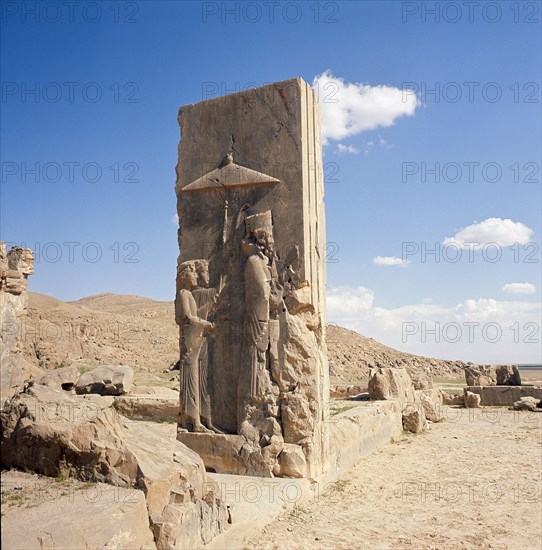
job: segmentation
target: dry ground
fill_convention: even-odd
[[[340,482],[319,498],[281,516],[244,546],[251,549],[400,549],[537,549],[542,547],[542,413],[513,412],[503,408],[457,409],[446,407],[446,421],[431,425],[429,432],[419,435],[406,435],[365,459]]]

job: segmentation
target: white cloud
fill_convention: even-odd
[[[378,139],[376,142],[373,140],[368,140],[363,142],[363,146],[364,154],[367,155],[375,148],[375,145],[377,145],[379,149],[389,150],[393,148],[394,146],[380,135],[378,135]]]
[[[367,84],[347,82],[342,78],[334,76],[329,69],[313,78],[313,87],[319,99],[322,116],[322,133],[323,143],[327,144],[329,139],[336,140],[341,140],[365,131],[393,125],[396,119],[402,116],[412,116],[417,108],[421,103],[414,93],[404,94],[402,90],[396,87],[381,85],[372,86]]]
[[[506,293],[511,294],[534,294],[536,290],[536,286],[527,282],[522,283],[508,283],[504,285],[501,290]]]
[[[327,306],[328,310],[332,310],[335,315],[342,318],[348,318],[357,317],[365,311],[370,311],[373,306],[374,295],[372,291],[362,286],[355,287],[345,287],[331,288],[327,294]]]
[[[345,146],[344,144],[340,143],[337,145],[339,153],[348,153],[356,155],[360,153],[359,152],[358,148],[352,145]]]
[[[373,258],[373,264],[380,266],[396,266],[405,267],[409,262],[408,260],[404,260],[400,258],[392,256],[378,256]]]
[[[388,150],[394,147],[393,144],[392,144],[386,140],[380,135],[378,135],[380,148],[381,147]]]
[[[475,223],[464,228],[459,231],[452,237],[447,237],[442,243],[446,245],[456,245],[462,248],[469,248],[478,249],[490,243],[505,247],[510,246],[516,243],[525,244],[532,240],[533,230],[521,222],[515,222],[510,219],[493,218],[489,218],[481,222]]]
[[[329,322],[351,329],[400,350],[430,357],[486,363],[538,363],[542,360],[540,346],[540,317],[542,313],[542,304],[523,301],[502,301],[491,298],[467,299],[450,307],[424,301],[389,309],[377,306],[373,291],[365,287],[342,286],[329,289],[327,296],[327,313]]]
[[[179,225],[179,221],[178,214],[176,213],[172,216],[171,221],[172,223],[177,226]]]

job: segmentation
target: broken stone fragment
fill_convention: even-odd
[[[467,390],[464,396],[464,404],[466,408],[479,408],[481,403],[481,396],[478,394],[468,391]]]
[[[403,428],[413,433],[419,433],[426,427],[426,419],[424,409],[422,403],[409,403],[403,408],[402,415]]]
[[[497,385],[504,385],[517,386],[521,385],[521,377],[517,365],[500,365],[496,367]]]
[[[292,444],[285,444],[282,451],[278,457],[279,467],[278,475],[286,477],[301,478],[306,475],[306,459],[303,450],[300,446]]]
[[[116,366],[102,365],[82,375],[77,382],[76,387],[77,394],[84,394],[95,393],[101,395],[121,395],[130,392],[133,382],[134,372],[132,368],[128,366],[118,365]]]
[[[25,497],[33,500],[31,505],[7,511],[2,510],[2,548],[31,550],[50,549],[111,549],[119,548],[145,550],[157,550],[149,524],[144,493],[140,490],[116,487],[104,484],[85,484],[64,480],[57,482],[31,474],[12,471],[2,475],[2,483],[15,479]],[[119,518],[115,522],[112,518]]]
[[[466,386],[490,386],[501,385],[517,386],[521,385],[521,377],[517,365],[470,365],[465,367]]]
[[[404,402],[408,402],[412,403],[416,401],[416,397],[410,376],[405,368],[393,368],[379,367],[375,369],[371,369],[368,388],[370,400],[379,400],[398,399]]]
[[[432,422],[439,422],[442,418],[442,392],[438,389],[430,389],[426,390],[416,391],[424,410],[426,418]]]
[[[542,405],[542,401],[538,399],[533,397],[527,396],[528,397],[523,397],[514,403],[511,409],[515,410],[536,411],[541,409]]]
[[[465,377],[467,386],[492,386],[497,385],[497,375],[495,366],[487,365],[483,366],[479,365],[471,365],[466,367],[465,368]]]
[[[40,378],[36,383],[47,386],[54,389],[69,391],[75,388],[77,382],[81,376],[76,366],[73,365],[52,370]]]
[[[205,489],[207,480],[203,462],[197,454],[173,438],[166,437],[150,423],[132,421],[120,415],[112,406],[114,397],[94,395],[74,395],[35,384],[11,399],[1,412],[1,451],[2,467],[26,469],[47,475],[72,477],[85,481],[96,481],[127,488],[135,488],[143,490],[158,549],[199,547],[227,526],[227,512],[224,503],[210,497]]]
[[[451,394],[447,392],[442,391],[443,402],[445,405],[460,406],[464,406],[464,402],[465,400],[464,395],[457,395]]]

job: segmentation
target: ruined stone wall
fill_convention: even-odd
[[[279,368],[270,373],[269,392],[275,396],[266,402],[266,411],[260,406],[258,419],[249,420],[261,436],[276,437],[275,454],[280,454],[285,444],[301,446],[308,465],[307,475],[312,475],[323,467],[327,436],[325,421],[329,391],[327,352],[325,342],[325,234],[324,191],[319,109],[311,88],[298,78],[182,107],[179,112],[181,134],[176,190],[178,200],[180,265],[189,260],[204,259],[209,262],[210,288],[222,289],[216,308],[209,317],[217,327],[208,339],[209,389],[214,423],[227,433],[237,434],[243,431],[243,400],[247,390],[239,390],[247,380],[247,310],[245,284],[247,258],[242,246],[251,216],[270,215],[276,256],[273,265],[283,290],[284,303],[277,315]],[[177,292],[182,287],[178,279]]]
[[[25,361],[22,356],[23,344],[23,322],[26,315],[28,298],[27,294],[28,276],[34,273],[34,257],[31,250],[15,247],[8,251],[4,243],[0,241],[0,362],[1,384],[1,404],[23,384],[25,377],[24,373]]]

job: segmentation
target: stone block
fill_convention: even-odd
[[[467,390],[464,396],[464,403],[466,408],[479,408],[481,404],[481,398],[478,394],[468,391]]]
[[[497,385],[521,386],[521,377],[517,365],[500,365],[496,367]]]
[[[423,406],[426,419],[432,422],[439,422],[442,418],[442,409],[443,399],[441,390],[434,388],[435,389],[420,390],[416,391],[417,398]]]
[[[522,397],[517,401],[513,403],[512,410],[524,410],[533,412],[538,410],[542,410],[542,400],[532,397]]]
[[[442,390],[443,403],[444,405],[453,406],[464,406],[464,399],[465,399],[463,394],[459,395],[451,394],[447,392],[443,391]]]
[[[177,392],[171,392],[176,395],[170,397],[162,396],[126,395],[115,397],[115,407],[118,412],[129,418],[136,420],[161,421],[177,421],[179,414],[179,397]]]
[[[362,403],[358,406],[335,415],[327,415],[326,420],[330,433],[330,451],[327,472],[327,479],[332,482],[340,479],[363,458],[390,442],[391,439],[399,437],[403,430],[402,419],[402,406],[397,400],[387,400],[385,401],[371,401]]]
[[[465,377],[467,386],[492,386],[497,384],[497,380],[496,367],[489,365],[484,366],[476,365],[470,365],[465,367]]]
[[[40,378],[36,383],[47,386],[55,389],[68,391],[74,389],[77,382],[81,376],[76,366],[73,365],[52,370]]]
[[[521,377],[517,365],[470,365],[465,367],[466,386],[487,386],[504,385],[517,386],[521,385]]]
[[[426,419],[424,406],[420,402],[416,403],[409,403],[403,407],[402,414],[402,421],[404,429],[413,433],[418,433],[424,430],[426,423]]]
[[[301,478],[306,475],[306,459],[303,450],[300,446],[292,444],[285,444],[283,449],[278,456],[279,466],[279,475],[286,477]]]
[[[86,394],[93,393],[101,395],[121,395],[130,392],[133,383],[134,373],[133,369],[129,366],[117,365],[113,366],[107,365],[102,365],[94,369],[81,375],[75,387],[77,394]]]
[[[52,487],[52,482],[45,483],[39,478],[26,475],[24,480],[17,478],[18,496],[25,495],[27,490],[31,493],[29,507],[18,508],[2,514],[2,547],[15,550],[72,549],[125,549],[152,550],[156,549],[147,514],[144,492],[140,490],[115,487],[100,483],[76,489],[66,485],[61,488]],[[6,478],[10,479],[10,473],[6,473]],[[37,492],[36,487],[40,487],[41,493]],[[41,498],[35,494],[41,494]]]
[[[244,437],[239,435],[214,434],[177,431],[177,440],[184,444],[199,455],[203,462],[207,471],[227,474],[254,475],[246,472],[246,467],[241,457],[241,450],[246,441]]]
[[[371,400],[381,400],[396,399],[404,403],[416,401],[416,394],[410,377],[405,368],[388,368],[380,367],[375,369],[371,369],[368,388],[369,392],[369,396]]]
[[[153,525],[161,524],[161,530],[155,534],[159,549],[192,547],[208,538],[207,517],[215,517],[218,524],[212,525],[212,532],[226,527],[226,510],[223,504],[212,510],[205,510],[207,495],[204,491],[206,476],[203,462],[196,453],[173,438],[168,438],[148,423],[132,421],[120,415],[112,406],[114,398],[110,396],[86,395],[73,395],[37,384],[11,399],[0,414],[2,427],[1,456],[3,468],[16,467],[51,476],[73,477],[83,481],[103,482],[125,488],[138,487],[145,495],[147,509]],[[195,534],[196,543],[188,533]]]
[[[537,399],[542,399],[542,387],[523,385],[521,386],[468,386],[464,388],[464,392],[468,391],[480,395],[482,406],[511,406],[522,397],[533,397]]]

